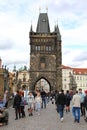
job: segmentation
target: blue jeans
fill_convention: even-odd
[[[64,105],[58,105],[57,108],[58,113],[59,113],[61,119],[64,115]]]
[[[73,106],[72,111],[74,118],[74,120],[76,120],[80,121],[80,107],[74,107]]]
[[[36,111],[40,111],[41,107],[41,103],[40,102],[36,102],[35,107]]]
[[[44,105],[44,108],[46,108],[46,97],[42,97],[42,109]]]

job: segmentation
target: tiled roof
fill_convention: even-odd
[[[87,68],[73,68],[73,72],[76,74],[87,74]]]
[[[60,66],[64,69],[73,69],[71,67],[63,65]]]
[[[63,69],[73,69],[74,74],[87,74],[87,68],[74,68],[67,66],[61,65]]]

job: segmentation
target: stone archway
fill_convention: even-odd
[[[42,77],[42,78],[39,79],[35,82],[34,89],[38,88],[40,90],[44,89],[46,92],[50,92],[51,90],[51,85],[48,80]]]

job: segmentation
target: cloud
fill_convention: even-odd
[[[73,60],[74,62],[77,61],[84,62],[82,61],[87,61],[87,51],[83,51],[81,52],[77,55],[76,56]]]
[[[23,52],[23,51],[16,50],[16,51],[12,49],[9,51],[9,50],[5,52],[4,53],[2,56],[3,61],[3,65],[7,65],[7,67],[11,70],[13,67],[15,65],[20,68],[22,65],[27,65],[28,69],[29,67],[29,61],[30,57],[29,56],[29,52],[27,51]],[[10,67],[11,67],[11,68],[10,69]]]
[[[18,66],[26,63],[29,67],[29,55],[30,51],[29,40],[29,34],[31,23],[32,23],[34,32],[36,29],[39,12],[39,6],[41,6],[41,12],[47,12],[46,7],[47,5],[48,7],[48,14],[50,25],[51,30],[53,31],[54,29],[54,25],[58,23],[60,31],[62,38],[62,54],[63,64],[72,66],[76,66],[81,67],[86,66],[87,62],[86,58],[87,38],[86,33],[87,35],[87,13],[86,15],[87,9],[87,1],[77,0],[69,1],[71,0],[54,0],[56,1],[50,0],[43,0],[45,1],[39,0],[35,1],[35,0],[30,1],[28,0],[20,0],[22,1],[16,0],[11,0],[13,1],[5,0],[0,0],[0,55],[3,60],[3,64],[6,64],[10,67],[15,64]]]
[[[82,67],[86,68],[87,66],[87,54],[86,56],[87,51],[81,50],[83,49],[72,49],[68,48],[64,50],[63,51],[63,57],[62,55],[63,63],[61,64],[67,65],[73,67],[81,67],[82,69]]]
[[[1,52],[3,49],[3,51],[6,50],[10,49],[9,50],[13,48],[14,44],[10,39],[7,39],[3,40],[5,39],[1,40],[0,38],[0,48]]]

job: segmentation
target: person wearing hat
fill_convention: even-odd
[[[85,113],[85,120],[87,123],[87,90],[85,90],[85,95],[86,93],[84,100]]]

